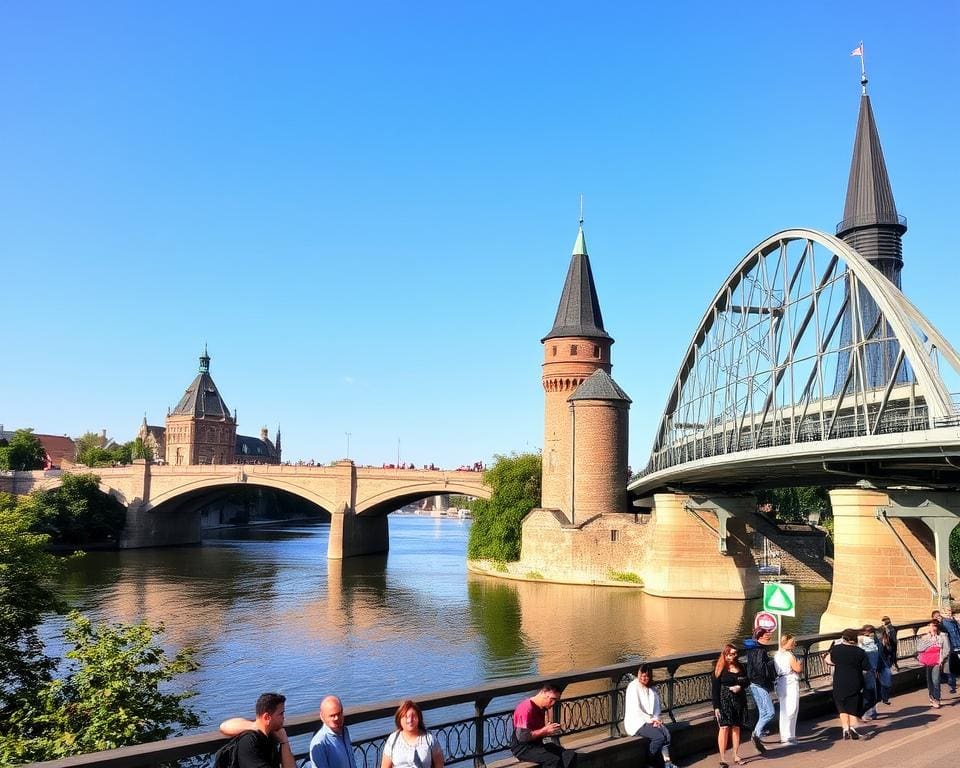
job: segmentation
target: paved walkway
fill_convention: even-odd
[[[897,768],[918,768],[955,766],[960,764],[960,695],[951,695],[945,685],[940,709],[930,708],[926,688],[891,698],[891,706],[878,705],[878,718],[874,721],[863,722],[857,730],[867,738],[857,741],[842,741],[838,717],[827,716],[798,723],[798,745],[794,747],[780,745],[776,735],[768,737],[763,742],[769,748],[765,757],[758,755],[749,738],[749,732],[743,731],[745,742],[741,746],[740,755],[745,765],[755,768],[794,768],[852,768],[886,766]],[[686,758],[677,763],[685,768],[718,768],[719,754],[715,751],[709,754]],[[735,768],[732,751],[728,749],[727,760],[731,768]]]

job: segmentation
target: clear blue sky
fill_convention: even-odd
[[[630,464],[642,466],[677,367],[708,301],[749,248],[780,229],[805,225],[830,232],[841,217],[859,99],[859,61],[848,54],[865,39],[870,91],[898,207],[911,224],[904,241],[904,289],[954,343],[960,342],[957,297],[959,5],[952,2],[675,3],[656,8],[625,2],[277,2],[20,2],[0,4],[0,281],[4,321],[0,424],[59,434],[104,429],[119,441],[132,438],[144,413],[157,425],[195,375],[198,355],[209,342],[213,376],[245,435],[282,425],[285,458],[330,461],[347,453],[364,464],[400,460],[451,466],[542,446],[541,338],[551,327],[577,229],[578,195],[584,192],[587,241],[607,329],[615,337],[613,377],[632,396]]]

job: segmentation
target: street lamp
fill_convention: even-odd
[[[350,443],[351,433],[349,432],[345,432],[347,442],[346,457],[349,461],[350,455]]]

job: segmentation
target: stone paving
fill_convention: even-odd
[[[960,695],[951,695],[944,684],[940,709],[930,707],[926,688],[892,697],[890,706],[879,704],[877,720],[862,723],[858,730],[865,737],[859,741],[841,741],[841,730],[837,716],[825,716],[797,723],[799,745],[792,747],[779,744],[776,733],[763,741],[768,748],[766,756],[759,755],[749,739],[749,733],[744,728],[740,755],[744,765],[760,768],[766,764],[770,768],[856,768],[862,766],[888,766],[892,768],[925,768],[929,766],[945,767],[960,765]],[[711,753],[678,760],[677,764],[683,768],[718,768],[719,754],[715,750]],[[727,751],[727,761],[731,768],[736,768],[731,750]]]

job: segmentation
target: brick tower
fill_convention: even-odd
[[[213,464],[231,464],[235,461],[236,441],[236,419],[230,413],[209,373],[210,359],[206,349],[200,359],[199,372],[185,392],[177,407],[166,416],[166,463],[174,465]]]
[[[581,222],[553,327],[541,341],[544,346],[542,379],[545,395],[545,409],[541,507],[560,510],[571,523],[577,523],[587,515],[626,511],[627,449],[627,412],[630,400],[611,378],[611,347],[615,340],[605,331]]]

